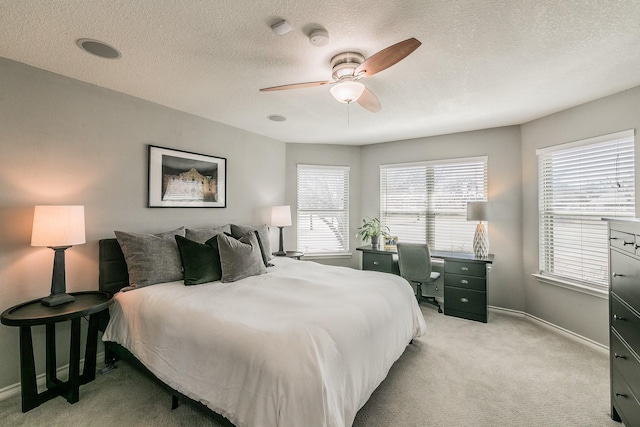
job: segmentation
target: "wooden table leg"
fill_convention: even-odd
[[[46,387],[51,388],[56,385],[57,377],[56,348],[56,344],[55,323],[50,323],[46,325]]]
[[[80,355],[80,331],[81,327],[80,322],[81,318],[76,318],[71,320],[70,358],[69,363],[69,377],[68,381],[69,389],[67,397],[66,395],[68,403],[76,403],[79,399],[79,393],[80,379],[79,375]]]
[[[39,405],[36,376],[33,350],[31,326],[20,326],[20,347],[21,387],[22,413],[26,412],[34,408]]]
[[[81,384],[85,384],[95,379],[96,371],[97,343],[97,338],[99,325],[100,313],[96,313],[91,315],[89,319],[89,325],[88,329],[83,371]]]

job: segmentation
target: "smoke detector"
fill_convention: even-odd
[[[272,25],[271,24],[271,29],[278,35],[283,35],[291,31],[293,27],[292,26],[289,22],[285,20],[281,20]]]
[[[326,46],[328,44],[329,40],[328,32],[323,29],[317,29],[312,31],[309,35],[309,40],[312,45],[318,47]]]

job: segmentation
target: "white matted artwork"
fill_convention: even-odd
[[[226,207],[226,159],[218,157],[149,145],[148,180],[148,207],[203,207],[222,208]]]

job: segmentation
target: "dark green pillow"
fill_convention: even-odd
[[[222,273],[218,243],[215,235],[203,244],[193,241],[181,236],[176,235],[175,237],[182,261],[184,280],[184,285],[194,285],[216,281],[221,279]]]

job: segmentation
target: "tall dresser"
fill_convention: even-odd
[[[640,426],[640,220],[609,220],[609,251],[610,273],[609,300],[610,346],[611,415],[614,420],[621,421],[627,426]]]

